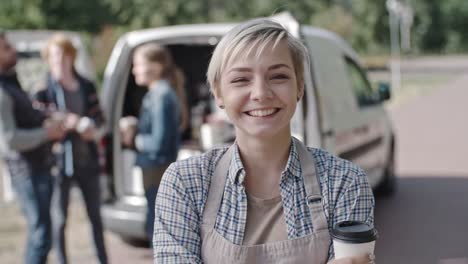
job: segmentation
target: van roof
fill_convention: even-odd
[[[237,24],[230,23],[214,23],[212,24],[199,24],[181,25],[167,26],[147,29],[132,31],[127,33],[122,36],[121,40],[123,40],[133,47],[151,41],[155,39],[165,39],[176,38],[204,36],[217,36],[221,37],[225,34]]]
[[[197,43],[197,37],[210,37],[208,36],[220,37],[227,33],[232,28],[238,24],[235,23],[213,23],[209,24],[198,24],[180,25],[168,26],[132,31],[125,34],[119,40],[128,44],[131,48],[156,39],[168,39],[177,38],[178,42],[183,42],[184,37],[188,37],[187,42],[193,43]],[[337,44],[351,56],[356,59],[358,57],[348,44],[338,35],[330,31],[308,25],[301,25],[301,28],[310,35],[329,40]],[[206,43],[206,38],[199,40]],[[217,41],[213,39],[213,45],[217,43]]]
[[[335,33],[331,31],[325,30],[320,28],[307,25],[303,27],[302,32],[312,36],[318,37],[324,39],[326,39],[335,43],[345,52],[347,56],[351,58],[355,61],[360,63],[360,60],[358,55],[345,40]]]

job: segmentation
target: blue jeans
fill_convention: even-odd
[[[24,262],[28,264],[42,263],[46,263],[48,254],[51,248],[51,224],[50,209],[53,181],[52,176],[47,172],[37,173],[31,172],[28,166],[22,166],[25,168],[20,170],[16,169],[10,169],[12,184],[24,215],[27,223],[27,238]]]
[[[147,207],[148,207],[146,211],[147,212],[146,217],[145,228],[149,241],[151,247],[153,247],[154,226],[155,212],[154,207],[155,209],[155,201],[157,193],[158,188],[155,186],[151,186],[145,189],[145,196],[147,200]]]
[[[154,228],[155,210],[155,200],[157,195],[157,191],[162,177],[169,164],[164,164],[158,167],[142,168],[143,178],[143,183],[145,192],[145,196],[147,200],[146,220],[145,225],[145,229],[147,233],[148,238],[150,242],[150,245],[153,245]]]

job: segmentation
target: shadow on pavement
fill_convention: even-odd
[[[390,198],[376,197],[375,221],[380,237],[376,246],[377,264],[468,264],[468,177],[449,177],[445,176],[435,177],[414,176],[406,177],[399,178],[397,192]]]

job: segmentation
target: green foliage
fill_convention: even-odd
[[[429,22],[426,34],[422,35],[420,44],[422,49],[433,52],[441,52],[447,40],[446,32],[447,30],[447,18],[443,16],[443,11],[441,8],[441,1],[437,0],[426,0],[425,3],[427,12],[423,15],[427,15],[429,18]]]
[[[62,29],[69,29],[81,31],[88,31],[94,33],[96,33],[100,31],[103,24],[116,22],[112,18],[112,14],[108,10],[107,5],[101,1],[89,0],[82,0],[78,1],[74,0],[37,0],[40,9],[44,13],[45,27],[55,29],[57,28]]]
[[[56,29],[84,31],[94,34],[100,33],[105,25],[113,25],[114,34],[137,29],[167,25],[218,22],[233,22],[261,16],[267,16],[284,11],[289,11],[302,23],[323,27],[338,33],[360,51],[368,53],[380,53],[389,49],[389,17],[384,0],[295,0],[291,1],[281,0],[78,0],[0,0],[0,28],[15,29]],[[414,13],[414,21],[411,33],[412,52],[459,52],[468,50],[468,0],[398,0],[412,6]]]
[[[38,5],[38,0],[17,0],[13,1],[9,0],[0,0],[0,28],[40,28],[45,27],[45,23],[43,15]]]
[[[444,10],[444,15],[447,16],[447,24],[449,25],[448,32],[446,48],[447,51],[468,51],[468,1],[464,0],[458,1],[452,0],[445,2]]]

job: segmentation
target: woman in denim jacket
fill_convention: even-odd
[[[154,43],[148,43],[137,48],[133,57],[133,73],[137,84],[149,88],[143,99],[138,121],[128,117],[122,118],[120,123],[123,145],[137,150],[136,165],[142,169],[144,188],[148,206],[146,229],[150,238],[153,232],[154,214],[154,202],[159,184],[162,176],[168,165],[176,160],[180,144],[181,114],[181,105],[177,93],[177,88],[181,86],[180,71],[175,65],[169,52],[166,48]],[[132,121],[135,125],[132,129]]]

